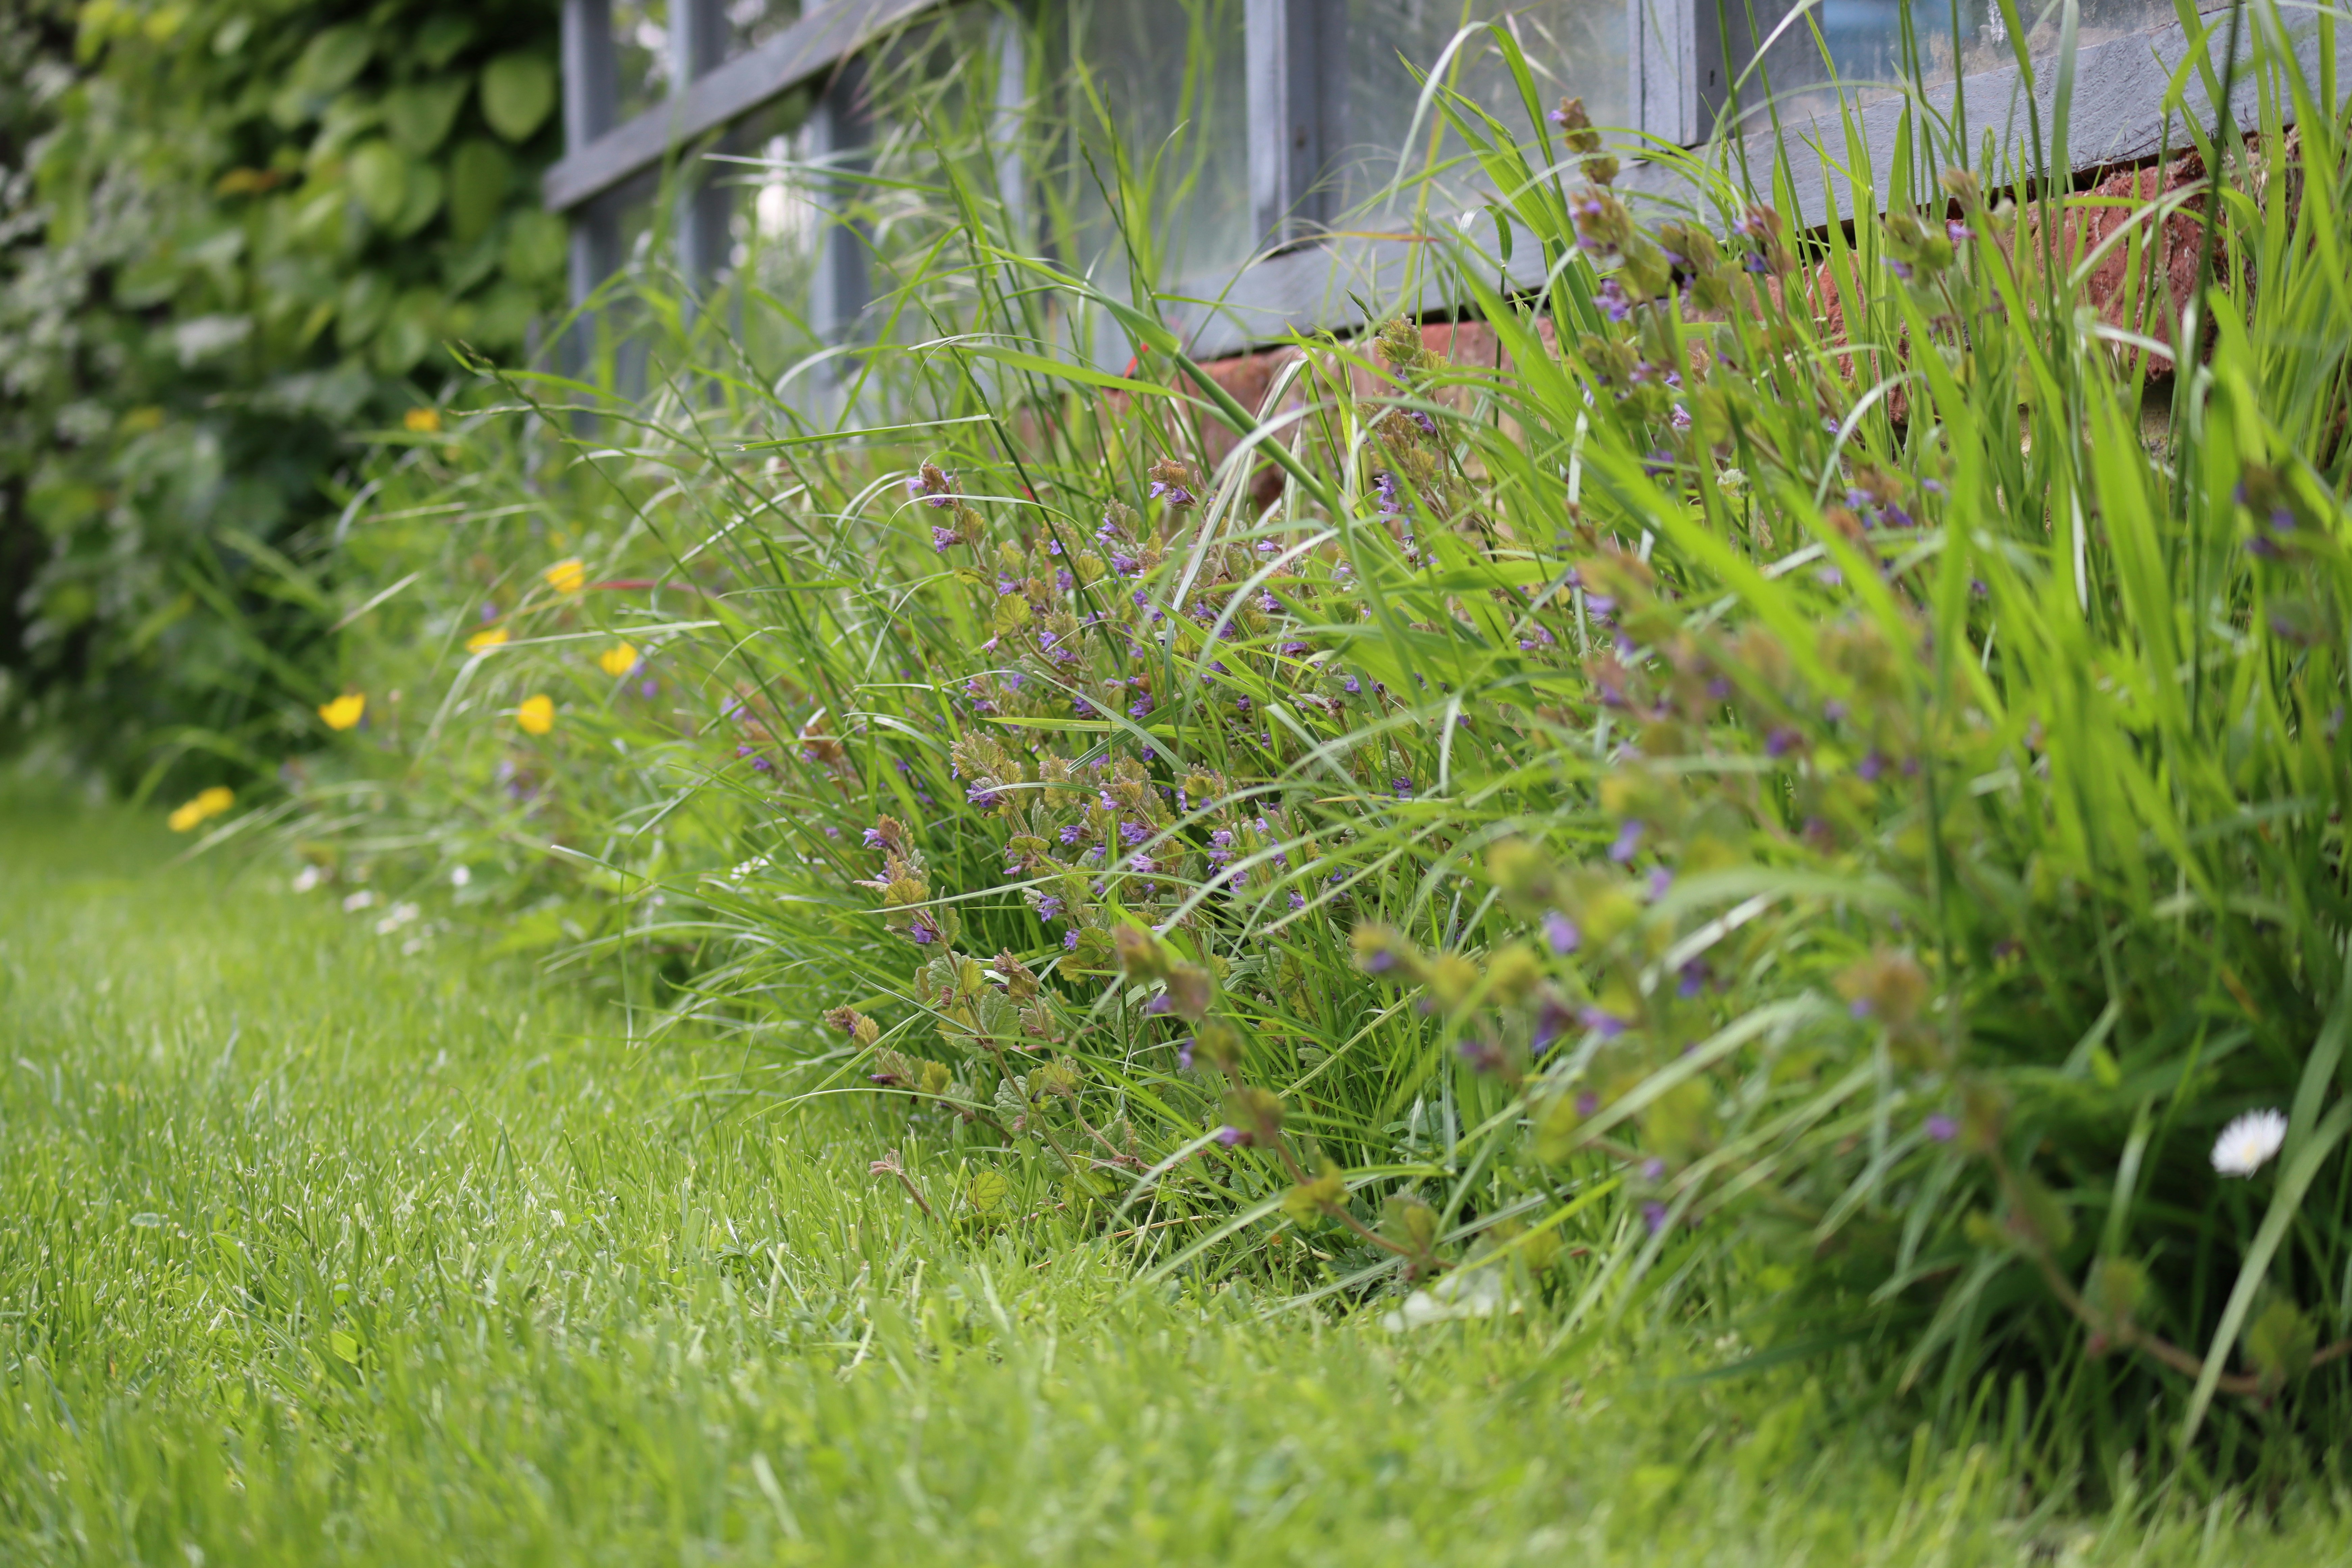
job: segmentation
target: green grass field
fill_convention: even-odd
[[[2291,1498],[2268,1522],[2150,1493],[2093,1520],[2038,1500],[1990,1445],[1931,1456],[1905,1432],[1843,1419],[1835,1366],[1707,1383],[1710,1335],[1547,1359],[1543,1326],[1525,1319],[1433,1325],[1403,1340],[1366,1321],[1271,1320],[1243,1296],[1133,1290],[1118,1247],[1036,1222],[978,1235],[926,1218],[896,1184],[868,1174],[875,1130],[779,1110],[755,1094],[740,1046],[630,1043],[618,1016],[527,972],[467,960],[457,939],[416,954],[269,869],[172,863],[175,844],[146,821],[16,805],[0,823],[0,1559],[14,1563],[2352,1563],[2342,1516]],[[909,1173],[936,1193],[954,1183],[915,1153]]]

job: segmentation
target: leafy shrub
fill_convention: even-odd
[[[936,335],[873,351],[864,431],[682,361],[641,416],[562,448],[538,382],[402,463],[363,541],[371,584],[421,573],[350,653],[353,679],[409,695],[313,803],[311,853],[352,875],[462,865],[473,898],[504,878],[513,940],[618,955],[633,1003],[737,1024],[793,1090],[870,1095],[884,1160],[962,1162],[956,1224],[1084,1215],[1154,1271],[1232,1270],[1305,1302],[1405,1292],[1400,1323],[1526,1303],[1569,1343],[1628,1311],[1718,1310],[1769,1362],[1860,1344],[1954,1429],[2000,1413],[2099,1473],[2200,1422],[2223,1468],[2344,1415],[2348,1204],[2343,855],[2347,319],[2333,257],[2347,193],[2342,107],[2200,148],[2222,178],[2131,210],[2091,251],[2089,213],[1936,127],[1906,120],[1904,144],[1950,161],[1941,178],[1874,190],[1855,148],[1843,209],[1889,216],[1805,235],[1727,170],[1693,170],[1701,207],[1664,223],[1628,206],[1577,105],[1549,111],[1502,37],[1528,95],[1527,135],[1440,96],[1486,172],[1504,242],[1541,251],[1543,285],[1507,298],[1473,237],[1428,247],[1413,287],[1475,302],[1496,353],[1449,358],[1443,335],[1396,320],[1356,342],[1301,338],[1261,409],[1242,407],[1150,310],[987,238],[1002,220],[940,125],[887,174],[959,217],[895,296]],[[1066,346],[1105,317],[1141,349],[1117,376]],[[2113,255],[2138,279],[2116,320],[2085,305],[2087,278]],[[2170,297],[2174,211],[2192,214],[2190,285]],[[2265,48],[2260,70],[2286,102],[2293,63]]]
[[[126,784],[185,755],[191,779],[265,773],[319,738],[313,667],[331,619],[315,555],[355,487],[345,434],[355,425],[396,423],[448,376],[441,342],[457,338],[507,360],[520,355],[532,318],[560,302],[563,229],[536,205],[533,174],[555,149],[552,5],[529,0],[479,6],[279,0],[266,5],[97,3],[11,12],[10,58],[24,67],[10,101],[5,289],[0,287],[0,359],[5,359],[6,595],[22,618],[0,691],[0,724],[65,741],[82,760]]]

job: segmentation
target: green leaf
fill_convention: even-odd
[[[337,342],[346,350],[361,346],[373,336],[394,299],[390,283],[380,271],[363,270],[354,273],[341,288],[337,305]]]
[[[1010,1197],[1011,1184],[1004,1174],[995,1170],[982,1170],[972,1176],[969,1189],[969,1200],[973,1210],[983,1215],[992,1214],[1003,1208]]]
[[[436,319],[441,298],[435,289],[413,289],[401,296],[376,337],[372,356],[379,371],[389,375],[405,374],[432,350],[438,334]]]
[[[394,223],[401,217],[409,198],[409,163],[389,141],[371,141],[353,151],[347,166],[347,178],[360,205],[373,221],[386,226]]]
[[[560,276],[565,264],[568,237],[562,218],[535,207],[515,214],[506,237],[499,264],[507,278],[520,283],[545,283]]]
[[[298,60],[291,76],[291,83],[304,94],[320,100],[331,97],[351,82],[367,64],[374,46],[365,29],[353,24],[328,28],[313,37]]]
[[[414,48],[415,55],[427,66],[436,69],[442,68],[474,38],[476,28],[473,21],[459,16],[442,14],[428,21],[416,35]]]
[[[521,143],[536,131],[554,106],[556,91],[554,73],[544,58],[533,53],[513,52],[498,57],[485,67],[480,79],[482,112],[494,131],[509,142]]]
[[[415,164],[409,168],[406,180],[406,196],[399,214],[387,226],[394,237],[404,237],[423,228],[441,208],[446,184],[439,170],[428,164]]]
[[[394,142],[410,155],[420,158],[435,151],[446,138],[471,84],[463,77],[414,84],[397,89],[386,96],[382,104],[383,124]]]
[[[452,234],[460,246],[470,246],[489,229],[503,210],[512,181],[512,161],[499,144],[486,138],[472,138],[458,145],[449,163],[450,214]]]

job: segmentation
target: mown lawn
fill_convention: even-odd
[[[1551,1359],[1531,1317],[1425,1327],[1403,1341],[1371,1323],[1271,1316],[1242,1293],[1132,1289],[1117,1248],[1045,1222],[982,1233],[932,1219],[866,1168],[883,1136],[859,1111],[790,1114],[751,1093],[740,1043],[631,1045],[620,1016],[560,984],[466,956],[467,940],[411,954],[326,896],[288,892],[282,870],[171,863],[176,844],[143,820],[16,805],[0,822],[0,1561],[155,1563],[2352,1563],[2343,1521],[2290,1501],[2284,1525],[2162,1498],[2087,1521],[2037,1501],[1991,1447],[1930,1458],[1902,1431],[1843,1415],[1835,1367],[1707,1383],[1708,1335]],[[915,1161],[913,1177],[945,1194],[954,1176]]]

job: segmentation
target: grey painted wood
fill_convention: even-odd
[[[567,153],[542,176],[542,201],[551,211],[565,212],[637,174],[658,167],[672,151],[727,125],[799,86],[824,76],[865,44],[898,23],[944,5],[944,0],[832,0],[757,47],[718,67],[665,102]]]
[[[872,240],[869,226],[853,215],[862,176],[869,167],[873,124],[865,63],[854,56],[841,62],[818,102],[811,119],[813,157],[831,171],[817,192],[817,204],[824,210],[811,301],[811,321],[819,336],[830,345],[853,342],[862,333],[864,314],[871,298],[869,260]]]
[[[561,26],[563,121],[567,153],[585,149],[610,129],[616,116],[617,83],[609,0],[564,0]],[[589,204],[576,211],[568,235],[567,281],[570,300],[575,307],[589,300],[619,266],[621,247],[616,203],[609,200]],[[596,322],[583,316],[566,335],[565,361],[573,373],[584,369],[593,353]]]
[[[726,262],[730,244],[730,223],[733,191],[711,178],[708,168],[691,169],[676,196],[673,218],[677,269],[686,285],[686,308],[691,312],[697,296]],[[669,50],[671,81],[687,91],[723,63],[727,38],[724,0],[670,0]]]
[[[1335,196],[1327,175],[1345,139],[1340,121],[1346,18],[1343,0],[1245,0],[1244,52],[1252,214],[1259,239],[1279,246],[1314,237],[1330,227]]]

